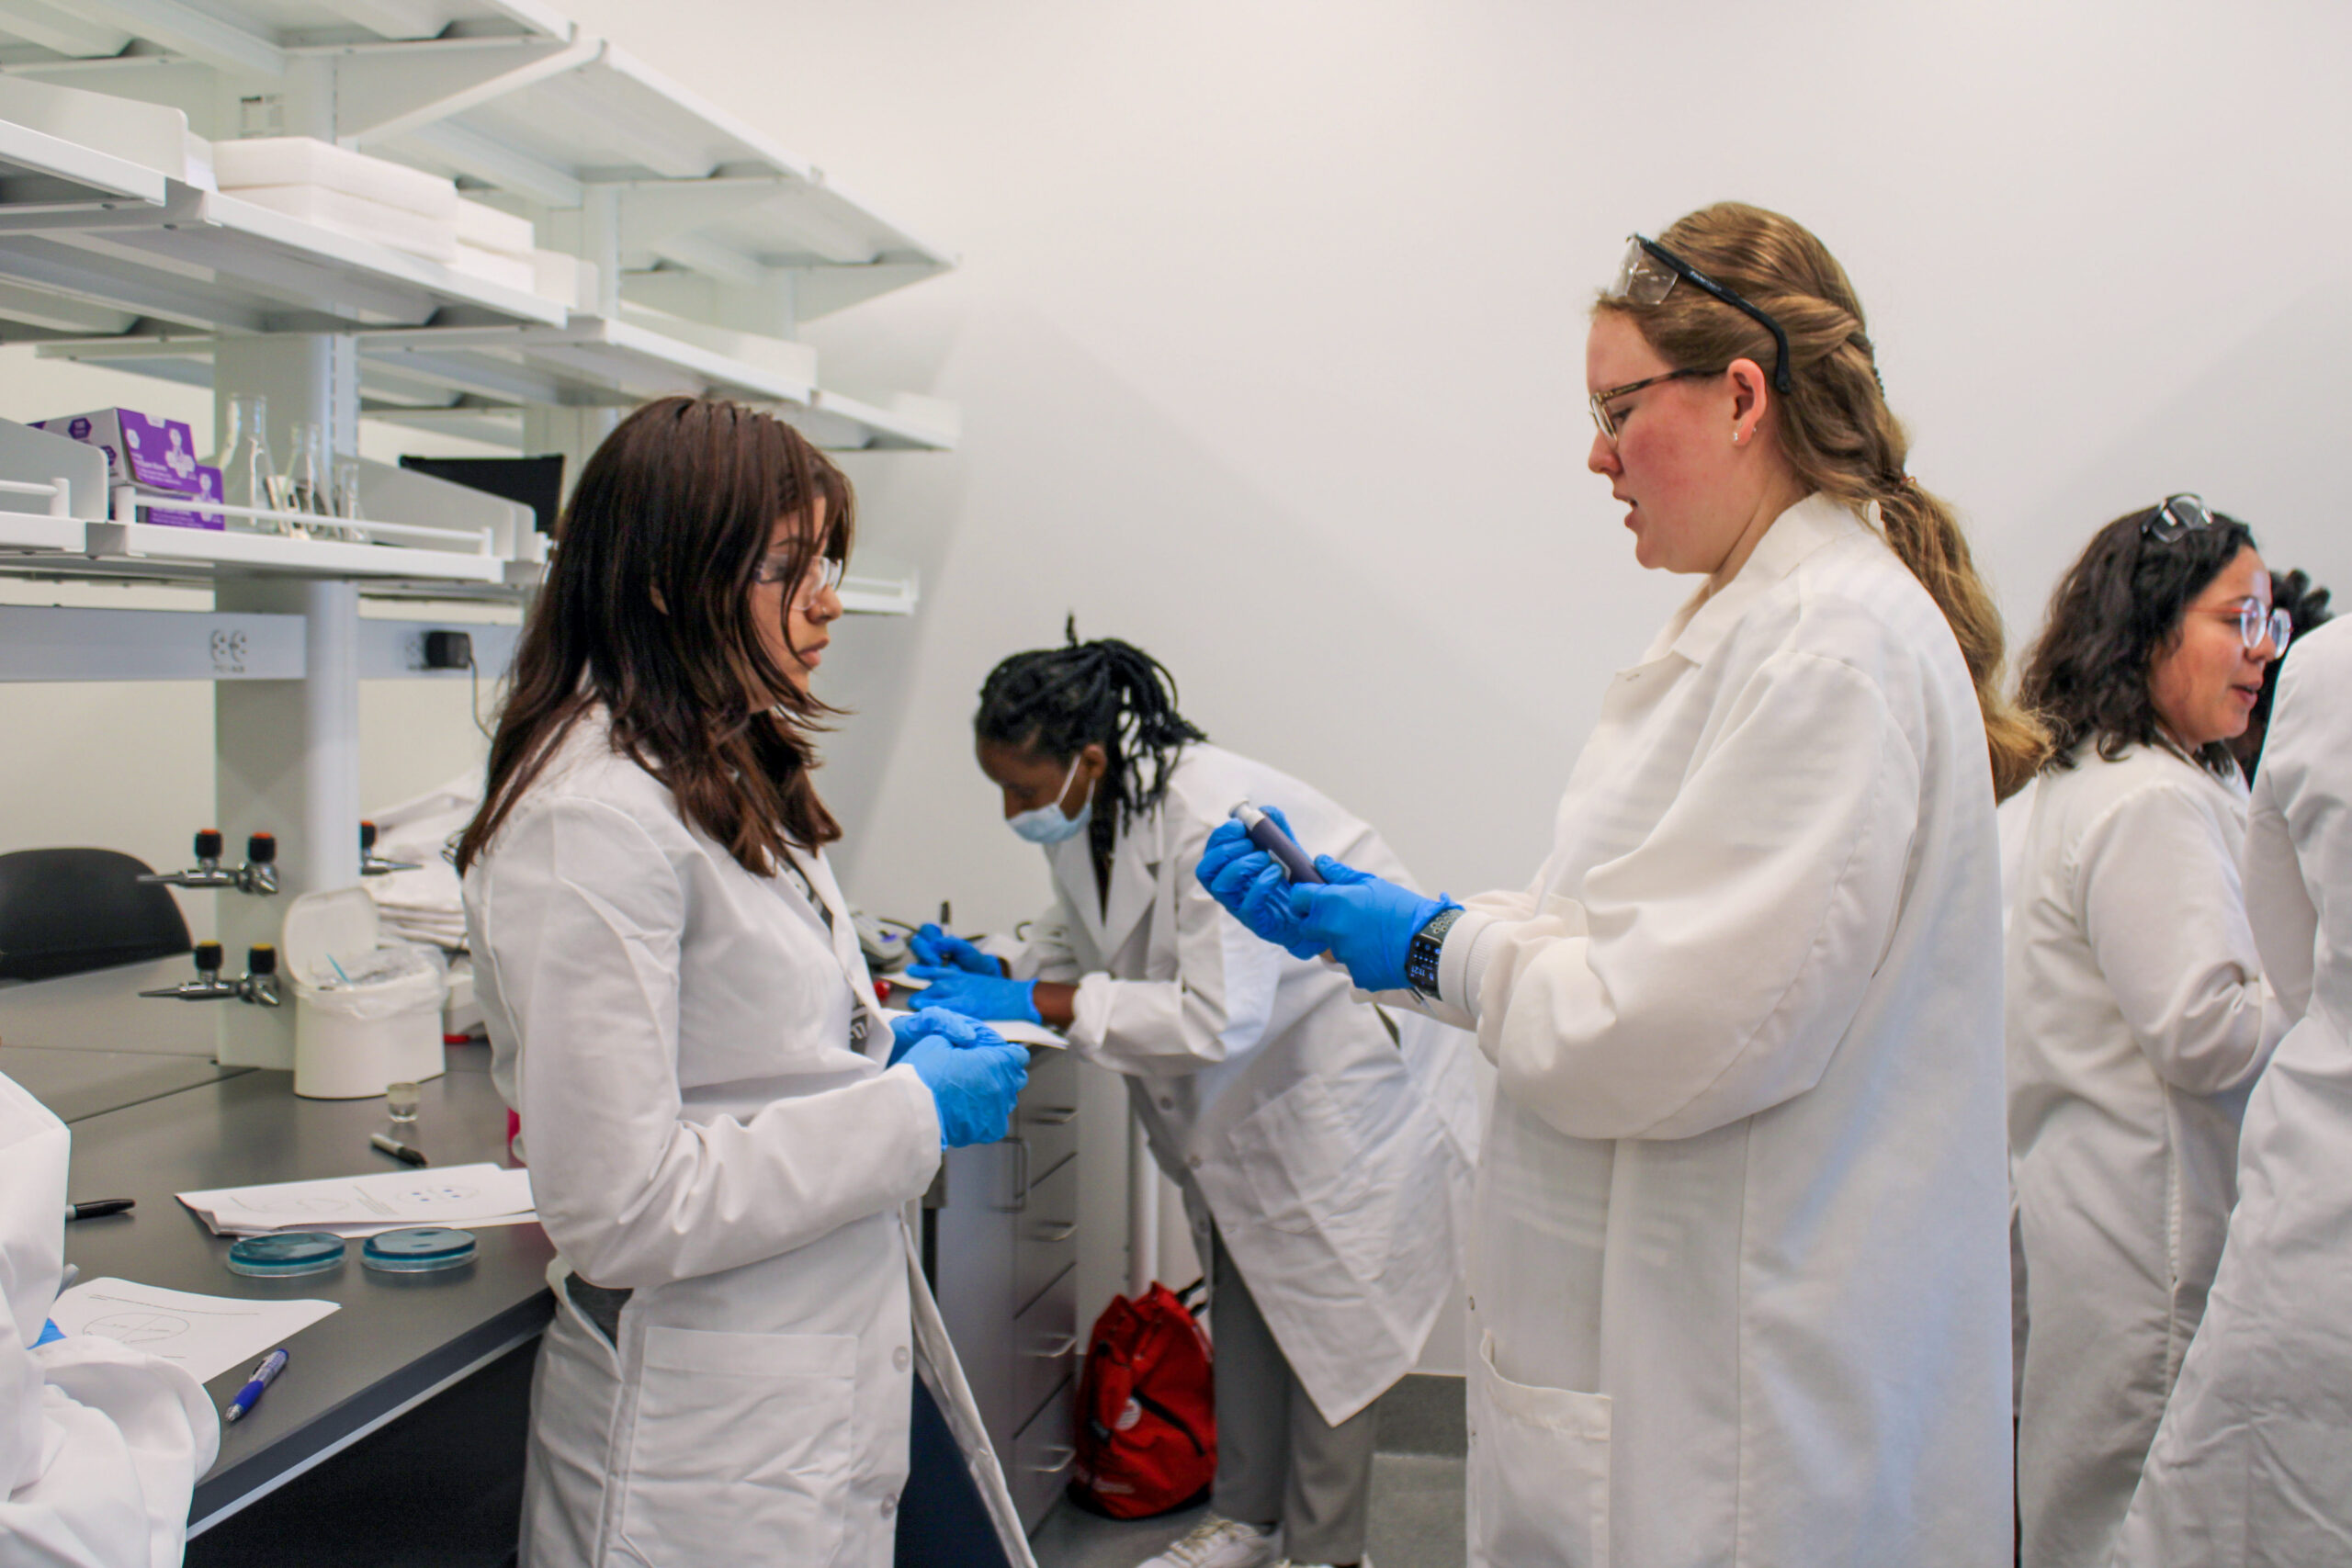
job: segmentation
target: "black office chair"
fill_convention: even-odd
[[[189,953],[194,944],[170,887],[136,881],[152,868],[130,854],[96,848],[51,848],[0,853],[0,981],[36,980]]]

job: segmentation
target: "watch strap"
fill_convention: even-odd
[[[1406,973],[1408,987],[1419,996],[1426,999],[1438,998],[1440,964],[1445,936],[1464,911],[1459,906],[1449,904],[1420,928],[1412,938],[1407,957]]]

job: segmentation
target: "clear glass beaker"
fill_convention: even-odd
[[[334,493],[335,515],[345,525],[341,531],[343,537],[356,542],[367,542],[366,531],[356,526],[365,520],[361,506],[361,463],[356,457],[342,457],[335,459]]]
[[[334,511],[331,489],[323,459],[325,429],[320,424],[298,420],[289,428],[291,453],[285,473],[286,495],[289,510],[318,515],[332,515]]]
[[[217,463],[222,473],[222,500],[230,505],[266,508],[274,506],[277,471],[269,451],[266,434],[266,400],[262,394],[236,395],[230,400],[227,425]],[[243,532],[285,533],[283,525],[232,514],[226,517],[227,526]]]

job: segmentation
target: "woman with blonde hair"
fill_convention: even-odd
[[[1362,987],[1473,1031],[1499,1074],[1482,1162],[1470,1292],[1470,1545],[1474,1563],[1649,1568],[2006,1563],[2010,1553],[2008,1327],[1996,798],[2032,774],[2042,733],[2000,694],[2001,626],[1951,510],[1907,476],[1905,434],[1886,406],[1859,298],[1828,250],[1789,218],[1722,203],[1631,243],[1588,336],[1593,471],[1611,482],[1642,565],[1703,579],[1638,662],[1618,674],[1558,810],[1554,848],[1526,889],[1436,900],[1323,859],[1324,886],[1295,885],[1234,827],[1212,838],[1200,874],[1245,924],[1295,953],[1333,953]]]

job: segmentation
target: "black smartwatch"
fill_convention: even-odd
[[[1464,911],[1458,906],[1442,910],[1427,922],[1412,938],[1407,957],[1406,973],[1408,987],[1423,999],[1436,999],[1439,994],[1440,960],[1445,936]]]

